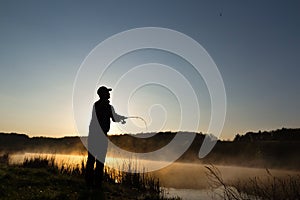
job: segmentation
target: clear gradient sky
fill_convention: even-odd
[[[77,71],[86,56],[99,43],[112,35],[129,29],[141,27],[163,27],[179,31],[191,37],[202,45],[215,61],[223,78],[227,95],[227,114],[224,129],[221,137],[225,139],[232,139],[236,133],[243,133],[250,131],[278,129],[284,127],[300,127],[300,1],[277,1],[273,0],[265,1],[226,1],[222,0],[200,1],[74,1],[61,0],[41,1],[26,1],[0,0],[0,131],[25,133],[31,136],[47,136],[58,137],[76,134],[72,109],[72,97],[73,85]],[[115,110],[122,110],[116,101]],[[154,89],[154,93],[159,96],[160,91]],[[135,100],[143,105],[142,99]],[[203,121],[209,120],[203,115]]]

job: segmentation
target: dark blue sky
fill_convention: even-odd
[[[183,33],[193,38],[204,47],[215,61],[223,78],[227,95],[227,116],[222,138],[231,138],[237,133],[241,133],[251,130],[277,129],[283,127],[299,127],[300,123],[300,17],[300,1],[170,1],[26,1],[0,0],[0,7],[0,96],[1,102],[0,131],[9,132],[14,131],[27,133],[31,135],[48,135],[53,136],[72,135],[74,131],[74,125],[72,113],[72,89],[77,70],[88,53],[99,43],[112,35],[129,29],[148,26],[169,28]]]

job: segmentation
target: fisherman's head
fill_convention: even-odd
[[[108,99],[110,98],[110,91],[113,89],[109,88],[105,87],[106,86],[102,86],[98,88],[97,93],[99,95],[100,99],[105,99],[103,100]]]

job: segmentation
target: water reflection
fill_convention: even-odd
[[[77,155],[59,154],[55,154],[37,153],[26,153],[22,154],[14,154],[10,155],[9,163],[12,164],[19,164],[23,163],[25,159],[43,158],[47,158],[49,159],[54,158],[55,164],[57,164],[58,167],[66,166],[73,167],[77,167],[81,168],[82,164],[82,162],[86,163],[86,156],[81,155]]]

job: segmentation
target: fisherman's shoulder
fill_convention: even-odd
[[[97,107],[111,107],[111,105],[109,101],[103,101],[99,100],[97,101],[93,104]]]

